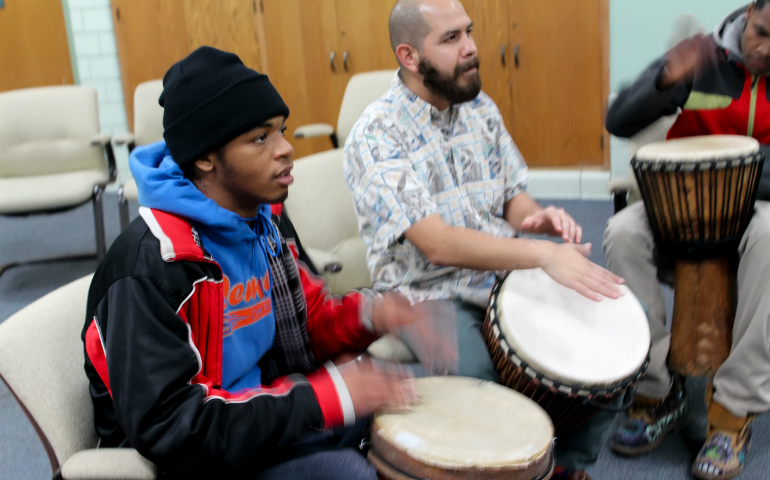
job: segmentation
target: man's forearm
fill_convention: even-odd
[[[427,217],[416,224],[404,234],[432,264],[439,266],[450,266],[485,271],[509,270],[535,268],[541,266],[544,257],[548,255],[547,250],[553,246],[551,242],[536,240],[501,237],[488,234],[464,227],[447,226],[439,217]]]
[[[521,224],[526,218],[544,209],[530,196],[526,192],[522,192],[505,203],[503,215],[504,219],[516,230],[521,230]]]

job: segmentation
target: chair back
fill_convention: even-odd
[[[381,70],[356,74],[351,77],[346,88],[341,105],[336,132],[340,147],[344,144],[353,127],[368,106],[384,94],[388,90],[397,70]]]
[[[0,93],[0,177],[25,177],[88,170],[108,171],[102,149],[91,146],[90,141],[100,130],[96,89],[88,87],[68,85],[30,88]]]
[[[97,445],[92,402],[89,393],[87,377],[84,370],[84,348],[80,336],[85,321],[86,299],[92,276],[89,275],[60,288],[27,306],[0,324],[0,375],[19,402],[39,435],[55,471],[71,456],[77,452]]]
[[[366,246],[358,232],[358,223],[350,193],[343,174],[343,150],[339,148],[304,157],[295,161],[292,174],[295,180],[285,204],[289,215],[305,248],[320,250],[331,253],[342,260],[342,272],[326,274],[330,290],[336,294],[341,294],[355,288],[372,286],[371,280],[366,261]]]
[[[163,90],[163,85],[162,80],[153,80],[139,84],[136,88],[134,94],[134,134],[135,144],[138,146],[150,144],[163,140],[163,115],[164,109],[159,105],[158,100]]]

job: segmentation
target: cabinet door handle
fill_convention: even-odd
[[[347,72],[348,70],[348,62],[347,64],[349,54],[348,51],[345,51],[343,55],[343,66],[345,71]]]
[[[514,62],[516,67],[518,68],[519,66],[519,54],[520,46],[518,45],[516,45],[514,52]]]
[[[505,49],[506,51],[505,45],[502,45],[500,51],[502,67],[506,65],[505,56]]]
[[[332,51],[330,57],[330,63],[331,69],[333,72],[336,71],[335,63],[334,63],[336,55],[335,52]]]

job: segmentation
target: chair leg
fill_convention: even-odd
[[[106,239],[103,209],[103,200],[104,186],[98,185],[94,187],[93,199],[93,203],[95,227],[97,261],[101,261],[106,254]]]
[[[614,213],[617,213],[623,209],[627,206],[627,201],[628,190],[617,190],[613,192]]]
[[[119,212],[121,231],[125,229],[128,225],[130,221],[130,216],[129,211],[128,200],[124,196],[123,191],[123,187],[120,187],[118,191]]]

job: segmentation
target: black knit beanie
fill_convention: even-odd
[[[180,166],[199,159],[223,146],[234,138],[256,127],[271,118],[278,116],[288,117],[289,109],[266,76],[246,67],[237,55],[205,46],[197,49],[187,57],[173,65],[164,76],[163,83],[164,89],[158,101],[164,109],[164,137],[172,157]]]

